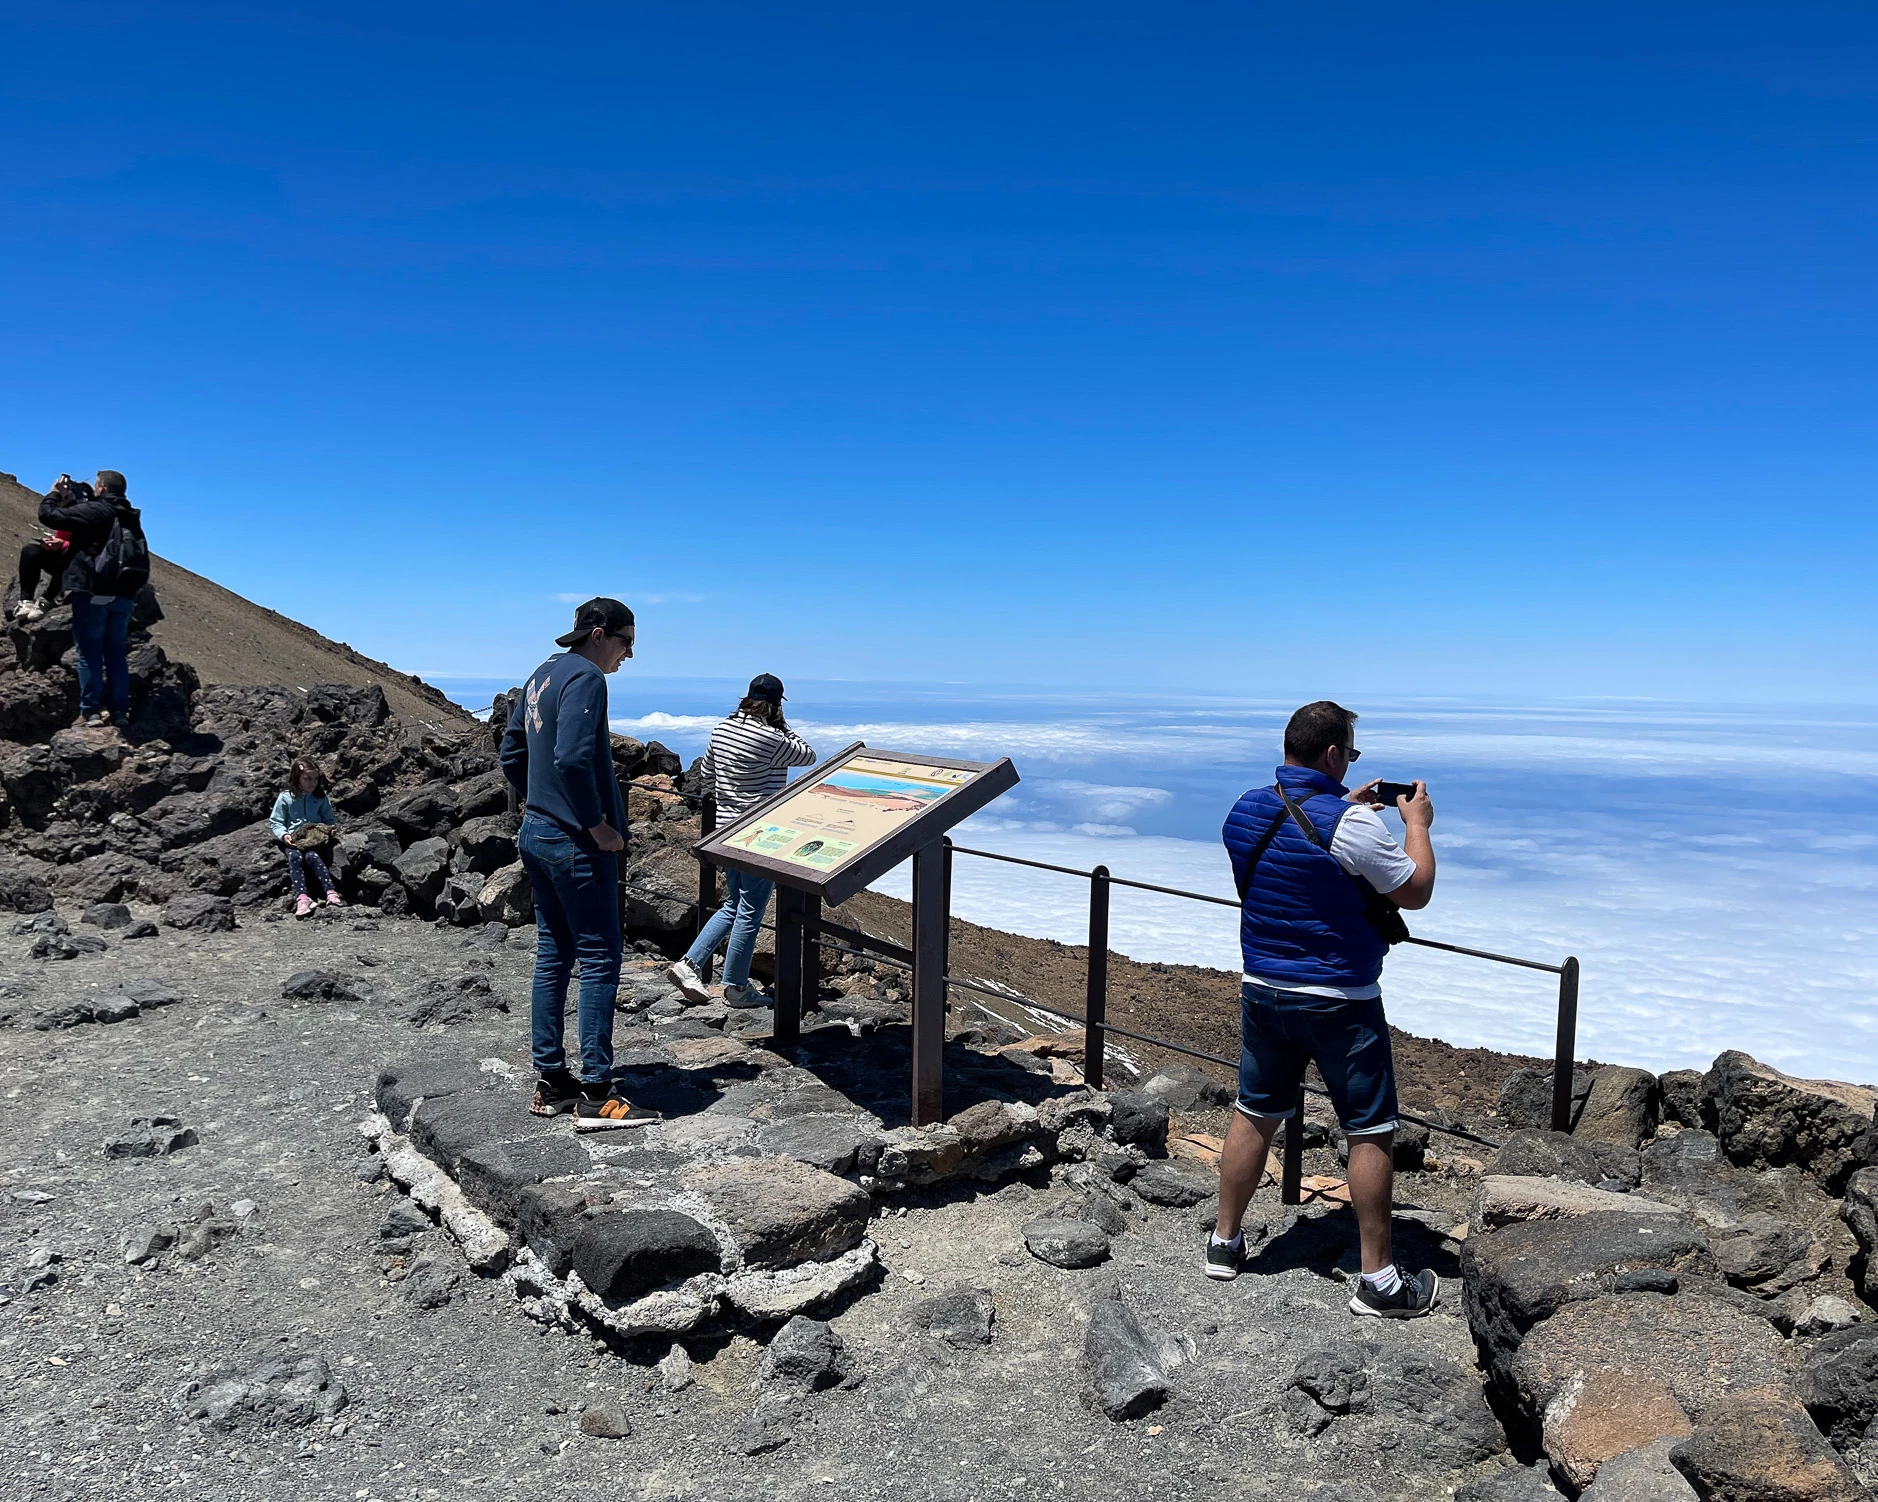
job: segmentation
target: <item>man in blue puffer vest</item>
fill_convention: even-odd
[[[1343,782],[1360,753],[1352,744],[1356,714],[1326,700],[1299,708],[1287,726],[1276,785],[1252,789],[1237,801],[1222,830],[1242,900],[1242,1042],[1238,1102],[1222,1156],[1218,1216],[1205,1259],[1209,1277],[1236,1278],[1245,1254],[1240,1220],[1263,1171],[1278,1124],[1295,1113],[1307,1065],[1316,1062],[1349,1144],[1348,1183],[1361,1241],[1362,1276],[1349,1308],[1357,1315],[1404,1319],[1429,1313],[1439,1299],[1438,1279],[1432,1271],[1407,1272],[1394,1264],[1391,1241],[1393,1139],[1397,1110],[1393,1059],[1379,983],[1392,907],[1413,910],[1427,906],[1437,873],[1429,832],[1433,814],[1424,783],[1395,803],[1406,832],[1399,846],[1382,823],[1374,782],[1352,792]]]

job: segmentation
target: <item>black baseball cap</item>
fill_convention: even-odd
[[[780,703],[785,699],[784,686],[779,678],[772,674],[764,673],[752,678],[748,690],[748,697],[762,698],[774,703]]]
[[[573,630],[555,639],[558,646],[566,648],[575,647],[597,627],[610,636],[625,636],[634,630],[634,617],[632,611],[620,601],[605,597],[597,597],[580,605],[576,611]]]

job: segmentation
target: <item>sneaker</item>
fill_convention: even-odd
[[[1205,1274],[1214,1280],[1229,1281],[1235,1279],[1243,1271],[1246,1255],[1246,1249],[1243,1232],[1235,1242],[1222,1245],[1209,1234],[1204,1265]]]
[[[47,606],[36,600],[21,603],[17,609],[17,618],[21,624],[30,626],[42,620],[47,613]]]
[[[336,890],[328,892],[326,899],[327,905],[335,907],[342,907],[345,905],[341,896]]]
[[[581,1094],[581,1085],[564,1069],[540,1076],[529,1110],[537,1116],[556,1116],[570,1113],[575,1110]]]
[[[774,999],[750,984],[739,986],[726,986],[723,991],[723,1004],[727,1007],[737,1009],[753,1009],[772,1005]]]
[[[624,1127],[644,1126],[662,1120],[662,1113],[652,1109],[633,1105],[623,1097],[601,1090],[595,1091],[583,1086],[576,1104],[576,1113],[580,1123],[589,1123],[595,1126]]]
[[[1379,1292],[1369,1283],[1359,1277],[1357,1293],[1348,1303],[1353,1315],[1398,1319],[1417,1318],[1431,1313],[1439,1301],[1439,1279],[1433,1271],[1426,1269],[1412,1274],[1398,1266],[1400,1285],[1395,1293],[1386,1295]]]
[[[295,918],[306,918],[313,910],[313,901],[309,896],[302,894],[296,900],[294,914]]]
[[[702,978],[688,961],[682,958],[667,969],[667,977],[692,1004],[707,1004],[712,998]]]
[[[100,711],[84,717],[82,723],[87,728],[108,728],[112,722],[107,712]]]

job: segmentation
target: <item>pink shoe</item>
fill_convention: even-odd
[[[295,918],[306,918],[313,909],[314,904],[309,896],[302,894],[297,898],[295,908]]]
[[[344,906],[343,900],[338,892],[336,890],[328,892],[326,899],[328,905],[334,907],[340,907]]]

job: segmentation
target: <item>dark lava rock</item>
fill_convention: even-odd
[[[498,993],[488,975],[469,973],[447,980],[433,980],[427,984],[427,993],[410,1012],[407,1019],[414,1028],[435,1025],[454,1025],[493,1012],[508,1013],[508,1001]]]
[[[1467,1241],[1462,1256],[1465,1308],[1475,1337],[1490,1360],[1503,1361],[1518,1345],[1527,1331],[1568,1303],[1629,1291],[1674,1292],[1683,1278],[1714,1278],[1716,1266],[1706,1237],[1688,1216],[1600,1211],[1563,1220],[1522,1222]]]
[[[157,924],[149,920],[140,920],[133,923],[123,931],[120,937],[125,940],[134,940],[155,937],[160,933]]]
[[[1704,1098],[1705,1075],[1703,1071],[1686,1069],[1667,1072],[1658,1078],[1664,1118],[1686,1127],[1714,1130],[1713,1113],[1705,1109]]]
[[[840,1337],[827,1323],[796,1315],[783,1325],[766,1351],[759,1373],[760,1380],[767,1383],[777,1383],[806,1392],[834,1386],[847,1379],[852,1371],[852,1361]]]
[[[1820,1430],[1842,1451],[1862,1443],[1874,1419],[1878,1419],[1878,1326],[1856,1326],[1824,1335],[1808,1353],[1794,1381],[1799,1396]]]
[[[1855,1502],[1866,1494],[1791,1392],[1776,1384],[1731,1394],[1712,1404],[1695,1422],[1695,1433],[1672,1447],[1671,1458],[1701,1498],[1727,1502],[1761,1502],[1764,1498],[1785,1502]]]
[[[1878,1300],[1878,1168],[1865,1168],[1854,1173],[1848,1181],[1840,1213],[1842,1218],[1854,1234],[1860,1250],[1850,1269],[1860,1295],[1869,1305]]]
[[[133,1118],[130,1132],[107,1143],[103,1154],[108,1158],[118,1159],[166,1156],[198,1143],[198,1137],[192,1129],[183,1126],[178,1118],[160,1117]]]
[[[1806,1256],[1814,1241],[1810,1232],[1787,1220],[1761,1212],[1752,1212],[1736,1224],[1713,1232],[1712,1244],[1718,1266],[1729,1282],[1744,1288],[1770,1282],[1792,1264]]]
[[[452,848],[451,867],[453,871],[476,873],[486,876],[518,859],[517,841],[513,820],[504,813],[465,820],[449,837]]]
[[[391,717],[391,709],[380,685],[317,684],[306,692],[305,709],[309,717],[327,724],[345,724],[369,727],[385,724]]]
[[[1513,1465],[1463,1484],[1454,1494],[1453,1502],[1560,1502],[1561,1495],[1552,1483],[1545,1465],[1528,1467]]]
[[[878,1162],[881,1144],[878,1136],[844,1117],[801,1116],[764,1127],[758,1134],[758,1143],[767,1154],[795,1159],[830,1174],[870,1173]]]
[[[1502,1082],[1497,1101],[1499,1114],[1513,1126],[1522,1129],[1549,1130],[1552,1126],[1551,1111],[1554,1080],[1551,1069],[1529,1067],[1514,1071]],[[1572,1119],[1574,1124],[1591,1087],[1593,1073],[1581,1065],[1574,1069]]]
[[[295,972],[282,985],[280,994],[283,998],[298,1000],[325,1000],[345,1002],[359,1002],[365,997],[343,974],[329,970],[313,969]]]
[[[1678,1441],[1678,1437],[1665,1437],[1612,1457],[1601,1464],[1592,1485],[1580,1494],[1580,1502],[1698,1502],[1697,1494],[1673,1463],[1672,1452]]]
[[[991,1342],[996,1306],[989,1291],[960,1285],[913,1305],[908,1317],[914,1327],[952,1346],[964,1347]]]
[[[587,1220],[572,1249],[572,1263],[584,1283],[600,1297],[614,1304],[628,1303],[652,1291],[701,1273],[719,1271],[722,1256],[716,1237],[699,1222],[676,1211],[660,1209],[606,1210]]]
[[[347,1405],[347,1393],[319,1356],[311,1353],[289,1353],[266,1357],[248,1367],[222,1367],[188,1384],[175,1402],[185,1417],[204,1421],[207,1426],[227,1433],[244,1426],[302,1428],[319,1419],[331,1418]]]
[[[1087,1268],[1105,1261],[1111,1252],[1108,1236],[1096,1226],[1079,1219],[1043,1218],[1029,1222],[1023,1229],[1026,1246],[1033,1256],[1051,1265],[1067,1269]]]
[[[442,890],[448,868],[449,848],[443,838],[423,838],[411,845],[393,864],[393,870],[413,906],[421,913],[426,912]]]
[[[227,898],[189,890],[172,898],[163,907],[161,921],[165,926],[180,930],[202,932],[232,931],[237,926],[233,906]]]
[[[465,1194],[507,1226],[518,1225],[522,1211],[522,1191],[547,1179],[585,1173],[593,1164],[584,1146],[566,1135],[535,1135],[520,1140],[471,1145],[458,1155],[456,1177]]]
[[[53,898],[49,889],[33,874],[16,862],[0,862],[0,910],[24,913],[41,913],[53,909]]]
[[[1186,1207],[1198,1204],[1218,1193],[1219,1183],[1216,1172],[1188,1159],[1171,1158],[1151,1162],[1142,1167],[1130,1182],[1130,1187],[1143,1199],[1153,1204],[1174,1207]]]
[[[1138,1146],[1152,1156],[1164,1155],[1169,1119],[1169,1109],[1166,1103],[1138,1091],[1111,1092],[1106,1098],[1110,1108],[1110,1129],[1115,1141],[1124,1146]]]
[[[379,808],[377,814],[408,845],[446,834],[459,820],[459,807],[454,793],[444,784],[431,784],[395,799]]]
[[[412,1111],[419,1101],[453,1095],[465,1090],[480,1090],[486,1087],[487,1079],[479,1070],[461,1063],[422,1059],[387,1067],[380,1072],[374,1088],[374,1098],[378,1107],[401,1133],[407,1129]]]
[[[44,960],[67,960],[77,958],[83,954],[103,952],[108,947],[103,939],[87,934],[47,934],[36,939],[30,951],[31,957]]]
[[[107,929],[127,928],[133,920],[128,906],[117,902],[99,902],[87,907],[81,915],[81,922]]]
[[[1660,1118],[1661,1091],[1656,1077],[1644,1070],[1607,1064],[1598,1068],[1593,1074],[1582,1105],[1578,1109],[1572,1134],[1580,1140],[1609,1143],[1634,1150],[1654,1135]]]
[[[1528,1176],[1552,1176],[1596,1186],[1606,1176],[1596,1154],[1591,1147],[1566,1134],[1537,1129],[1523,1129],[1509,1135],[1502,1147],[1496,1171],[1502,1174]]]
[[[423,1209],[408,1199],[400,1198],[394,1202],[380,1228],[380,1238],[399,1238],[427,1232],[433,1228],[433,1222]]]
[[[1163,1102],[1172,1110],[1184,1112],[1219,1108],[1231,1105],[1236,1097],[1234,1089],[1216,1080],[1194,1065],[1178,1063],[1165,1067],[1141,1085],[1141,1093]]]
[[[564,1278],[573,1265],[573,1251],[587,1220],[586,1196],[564,1184],[523,1185],[517,1196],[517,1219],[522,1238],[530,1249],[555,1276]]]
[[[1160,1363],[1158,1348],[1129,1308],[1119,1299],[1105,1299],[1094,1304],[1085,1338],[1084,1359],[1088,1382],[1086,1395],[1091,1404],[1115,1421],[1136,1419],[1164,1403],[1172,1387]]]
[[[1704,1092],[1715,1113],[1717,1138],[1732,1162],[1757,1169],[1797,1163],[1833,1193],[1839,1193],[1852,1173],[1868,1163],[1874,1106],[1872,1092],[1857,1086],[1800,1080],[1783,1075],[1740,1051],[1728,1051],[1718,1056],[1705,1078]]]
[[[704,1195],[719,1220],[730,1229],[746,1268],[779,1268],[832,1258],[860,1244],[866,1233],[870,1204],[869,1195],[857,1185],[793,1159],[738,1160],[704,1167],[690,1174],[687,1186]]]
[[[594,1438],[619,1439],[629,1437],[632,1432],[631,1424],[623,1406],[617,1398],[603,1398],[592,1403],[583,1410],[579,1422],[580,1432]]]
[[[426,1309],[441,1308],[451,1300],[460,1282],[460,1275],[456,1270],[428,1256],[418,1258],[411,1266],[401,1285],[404,1296],[416,1307]]]
[[[460,1159],[466,1150],[480,1145],[518,1140],[539,1132],[542,1124],[527,1111],[526,1099],[511,1092],[484,1089],[427,1097],[411,1114],[409,1135],[416,1146],[453,1176],[459,1172]]]

